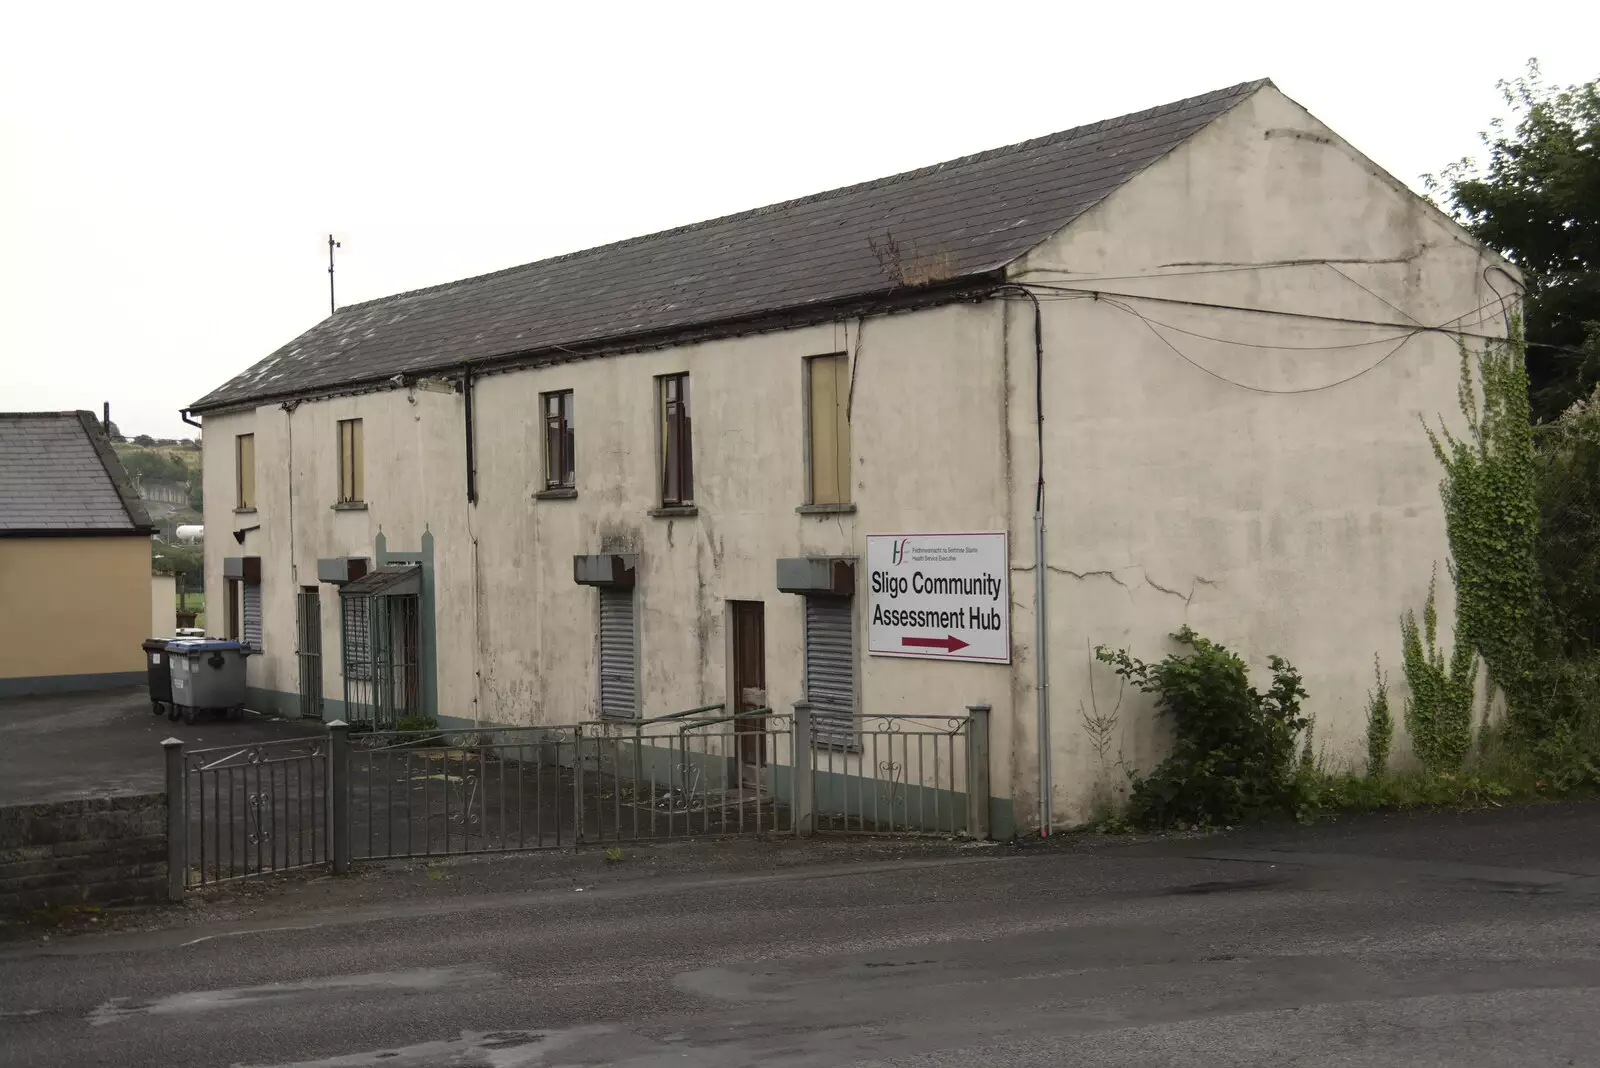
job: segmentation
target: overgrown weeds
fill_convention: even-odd
[[[1473,647],[1458,630],[1454,650],[1448,662],[1437,641],[1436,585],[1437,570],[1430,580],[1420,628],[1415,614],[1408,608],[1401,619],[1403,667],[1411,695],[1405,707],[1405,721],[1415,754],[1426,772],[1433,775],[1452,774],[1460,769],[1471,747],[1473,701],[1477,659]]]
[[[1371,777],[1381,777],[1386,771],[1393,738],[1394,721],[1389,707],[1388,680],[1376,653],[1374,659],[1375,688],[1368,693],[1366,735],[1367,761],[1367,774]]]

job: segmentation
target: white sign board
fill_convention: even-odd
[[[1003,663],[1011,661],[1010,636],[1009,555],[1005,532],[987,533],[933,533],[868,535],[869,602],[868,651],[870,655]]]

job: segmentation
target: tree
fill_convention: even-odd
[[[106,424],[106,429],[109,439],[114,443],[125,443],[127,439],[123,436],[115,422],[113,421]]]
[[[152,563],[155,568],[182,574],[185,581],[185,588],[189,590],[204,589],[204,552],[201,546],[184,544],[152,539]]]
[[[1540,429],[1540,462],[1538,467],[1539,555],[1546,600],[1567,656],[1582,659],[1600,653],[1600,386],[1587,401],[1574,404],[1552,423]]]
[[[1534,419],[1546,423],[1589,394],[1600,378],[1600,79],[1561,89],[1543,84],[1536,60],[1530,60],[1525,76],[1498,83],[1516,119],[1512,128],[1498,118],[1482,136],[1489,155],[1485,163],[1464,158],[1427,183],[1444,191],[1450,205],[1469,232],[1522,269],[1526,280],[1525,316],[1530,398]]]
[[[155,451],[136,448],[122,451],[119,456],[125,469],[142,480],[155,481],[186,482],[191,480],[190,469],[180,460]]]
[[[135,437],[132,441],[136,444],[145,447],[152,447],[156,444],[154,439],[149,435],[142,434]]]

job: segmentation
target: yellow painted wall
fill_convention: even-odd
[[[142,536],[0,539],[0,678],[79,675],[142,671],[143,655],[140,645],[151,622],[150,542]]]

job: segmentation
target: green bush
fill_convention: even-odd
[[[1246,662],[1225,647],[1205,639],[1186,626],[1172,637],[1191,651],[1171,654],[1157,664],[1146,664],[1123,650],[1098,649],[1095,655],[1144,692],[1155,696],[1159,713],[1170,718],[1174,733],[1173,752],[1149,775],[1132,774],[1128,819],[1135,826],[1157,829],[1174,826],[1223,826],[1271,816],[1295,814],[1300,806],[1299,783],[1306,777],[1297,773],[1298,739],[1309,723],[1299,709],[1306,694],[1297,671],[1282,657],[1271,656],[1272,684],[1263,694],[1250,685]]]
[[[422,716],[413,716],[409,717],[402,717],[397,720],[393,729],[397,731],[429,731],[437,728],[437,721],[433,718]]]

